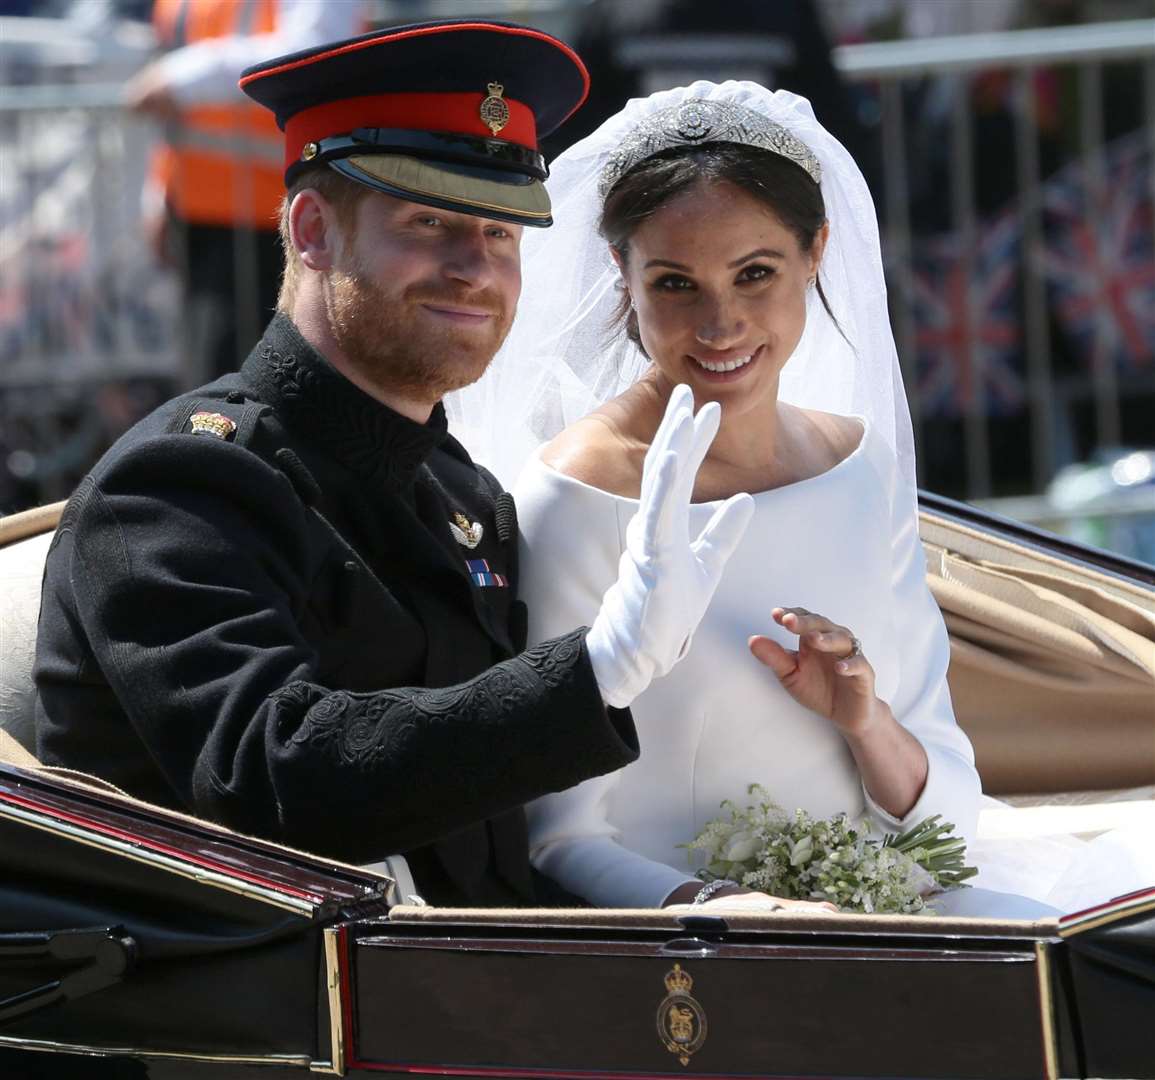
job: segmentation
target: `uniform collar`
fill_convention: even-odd
[[[420,466],[447,436],[447,422],[444,408],[439,402],[426,424],[419,424],[373,399],[332,368],[303,337],[287,315],[277,312],[259,342],[242,366],[242,375],[256,391],[258,399],[267,403],[297,435],[321,447],[352,471],[376,485],[398,490],[411,485]]]

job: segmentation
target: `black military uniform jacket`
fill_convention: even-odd
[[[510,499],[447,433],[443,409],[421,426],[377,403],[335,372],[280,314],[238,373],[170,402],[132,429],[107,453],[70,499],[48,559],[36,659],[38,751],[43,761],[99,774],[136,796],[218,821],[239,830],[348,860],[369,861],[403,851],[426,898],[439,903],[505,904],[535,901],[521,803],[622,766],[637,757],[636,736],[628,713],[604,708],[579,630],[524,652],[524,609],[516,597],[516,523]]]

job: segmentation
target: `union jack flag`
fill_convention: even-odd
[[[1100,170],[1089,170],[1083,162],[1066,167],[1047,183],[1044,198],[1046,241],[1042,257],[1051,305],[1060,324],[1094,371],[1113,365],[1120,371],[1133,373],[1155,365],[1155,220],[1152,207],[1151,154],[1140,135],[1121,138],[1105,149]]]
[[[916,242],[913,263],[913,306],[916,373],[920,405],[924,415],[958,416],[975,411],[990,415],[1006,415],[1019,411],[1026,402],[1020,345],[1019,269],[1022,249],[1022,230],[1016,215],[1007,213],[978,227],[969,252],[960,235],[950,234]]]

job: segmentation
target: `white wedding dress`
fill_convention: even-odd
[[[914,506],[896,494],[894,453],[865,425],[861,443],[847,458],[820,476],[755,495],[754,517],[684,658],[631,706],[640,741],[640,759],[622,770],[536,801],[529,808],[532,856],[537,868],[597,906],[655,907],[695,870],[683,845],[720,814],[724,798],[745,806],[748,785],[759,782],[787,812],[800,807],[817,816],[869,814],[883,829],[897,830],[938,812],[969,840],[969,861],[983,867],[977,825],[982,797],[969,740],[955,722],[945,678],[949,655],[946,630],[926,583]],[[863,787],[846,744],[831,723],[796,703],[746,648],[749,635],[762,632],[791,648],[796,639],[774,623],[769,612],[774,606],[803,606],[853,629],[877,675],[877,693],[928,752],[929,774],[923,793],[901,822],[874,804]],[[529,605],[531,643],[593,621],[606,588],[615,580],[627,524],[638,506],[635,500],[610,494],[555,471],[535,456],[525,468],[515,491],[521,528],[523,595]],[[989,851],[995,865],[988,887],[957,890],[933,900],[940,913],[1031,918],[1057,913],[1057,907],[1041,903],[1078,851],[1060,843],[1040,852],[1047,878],[1037,889],[1019,843],[1002,839]],[[1113,894],[1100,879],[1068,900],[1067,910]],[[699,532],[717,504],[691,506],[690,532]],[[1132,868],[1139,880],[1155,866]]]

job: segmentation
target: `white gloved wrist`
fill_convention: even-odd
[[[626,708],[649,684],[654,676],[653,665],[636,653],[636,646],[615,629],[631,620],[615,619],[613,611],[620,606],[618,597],[611,597],[607,592],[600,611],[586,637],[587,650],[596,680],[606,704],[615,708]]]

